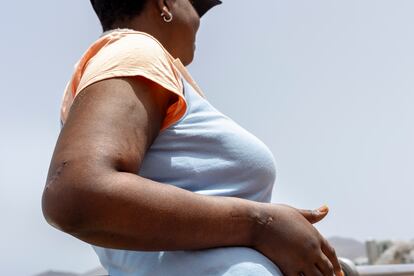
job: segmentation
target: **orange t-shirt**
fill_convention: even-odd
[[[126,29],[117,29],[103,36],[90,46],[78,63],[75,65],[75,69],[71,79],[67,85],[64,94],[61,107],[61,120],[63,124],[66,121],[72,104],[76,96],[84,89],[92,84],[105,79],[120,77],[132,77],[137,76],[144,77],[156,83],[172,93],[178,95],[178,100],[168,107],[161,129],[167,128],[182,117],[185,113],[187,105],[183,92],[183,85],[181,79],[183,76],[201,95],[205,96],[193,80],[179,59],[174,59],[162,45],[159,41],[147,33]]]

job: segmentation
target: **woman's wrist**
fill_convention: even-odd
[[[267,204],[248,200],[241,200],[237,204],[236,211],[232,214],[232,218],[238,218],[238,224],[236,231],[240,231],[239,233],[243,234],[241,244],[241,246],[252,247],[253,249],[256,245],[261,232],[262,232],[267,220],[271,216],[268,216],[266,212],[264,206]]]
[[[270,203],[252,202],[249,214],[251,223],[250,230],[248,247],[256,248],[259,244],[263,242],[262,239],[267,228],[269,224],[273,223],[276,218],[274,216],[274,212],[269,211],[273,208],[269,208]],[[273,206],[275,208],[277,207]]]

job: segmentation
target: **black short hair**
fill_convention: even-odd
[[[98,17],[102,26],[104,32],[115,27],[114,24],[118,22],[121,22],[132,19],[134,17],[139,15],[143,10],[148,0],[90,0],[94,10]]]

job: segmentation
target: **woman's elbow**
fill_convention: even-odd
[[[71,185],[62,179],[58,181],[48,179],[43,192],[42,199],[42,212],[47,222],[54,227],[62,231],[73,235],[82,230],[82,223],[85,219],[81,209],[83,204],[81,203],[82,195]]]

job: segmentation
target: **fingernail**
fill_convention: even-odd
[[[323,205],[323,206],[317,209],[317,211],[323,214],[328,213],[329,211],[329,207],[327,205]]]

